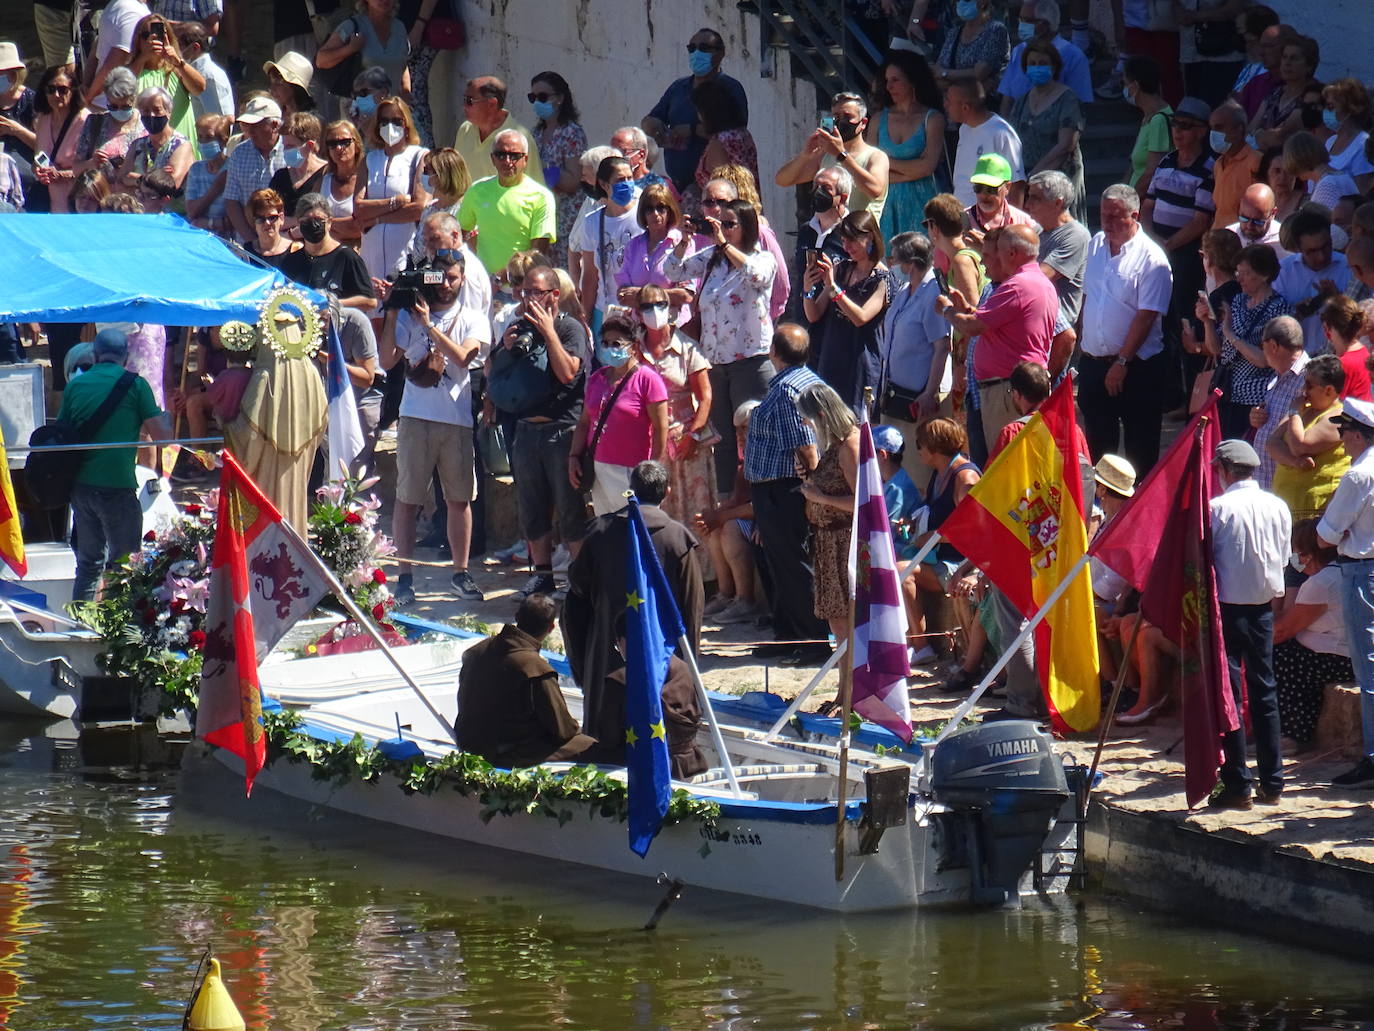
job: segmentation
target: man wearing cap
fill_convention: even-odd
[[[231,152],[225,165],[226,181],[224,192],[226,212],[231,224],[242,241],[253,241],[256,235],[245,213],[245,205],[253,193],[268,186],[274,173],[285,166],[280,133],[282,113],[278,104],[270,98],[257,96],[248,101],[237,119],[247,139]]]
[[[1014,225],[1023,225],[1039,229],[1033,217],[1009,201],[1013,173],[1007,160],[999,154],[989,153],[978,158],[970,180],[976,198],[974,203],[966,208],[972,233],[978,234]],[[1025,183],[1017,183],[1018,194],[1023,198]]]
[[[117,567],[129,553],[139,551],[142,534],[142,512],[137,496],[138,484],[135,472],[136,448],[95,450],[81,455],[71,497],[76,543],[76,572],[73,587],[73,600],[93,600],[102,571]],[[79,425],[93,417],[116,388],[123,394],[109,415],[94,430],[88,443],[137,442],[142,431],[154,439],[167,439],[173,435],[165,414],[159,409],[148,382],[138,375],[122,386],[129,346],[124,331],[107,327],[97,335],[93,345],[94,365],[86,372],[68,381],[58,419]]]
[[[1332,779],[1333,786],[1374,786],[1374,403],[1347,397],[1343,402],[1343,412],[1331,420],[1339,426],[1342,443],[1353,464],[1342,478],[1316,529],[1321,540],[1337,547],[1341,574],[1343,613],[1352,662],[1361,691],[1361,714],[1365,755],[1353,769]]]
[[[1012,196],[1015,201],[1020,199],[1020,186],[1025,180],[1020,139],[1014,128],[1000,116],[988,110],[985,88],[978,79],[969,79],[952,82],[946,90],[946,110],[949,121],[960,124],[958,145],[953,170],[953,191],[965,208],[973,206],[976,198],[973,178],[978,160],[985,155],[1000,155],[1006,165],[1005,177],[999,180],[989,179],[991,185],[996,186],[1006,182],[1014,183]],[[984,169],[983,174],[989,177],[991,169]]]
[[[1083,427],[1094,457],[1122,450],[1139,473],[1149,472],[1158,458],[1163,407],[1160,395],[1163,373],[1161,316],[1168,309],[1172,288],[1172,273],[1164,250],[1142,230],[1138,195],[1133,187],[1117,183],[1103,191],[1100,208],[1102,229],[1091,240],[1085,269],[1078,399],[1084,418]]]
[[[1224,491],[1212,500],[1210,521],[1214,540],[1213,557],[1229,678],[1238,713],[1242,708],[1242,664],[1251,725],[1255,736],[1258,778],[1254,799],[1262,804],[1276,804],[1283,789],[1280,723],[1273,660],[1273,600],[1284,593],[1284,569],[1291,551],[1292,519],[1284,502],[1260,487],[1253,476],[1261,461],[1251,445],[1241,440],[1224,440],[1215,450],[1214,465]],[[1247,763],[1245,721],[1224,736],[1221,787],[1207,803],[1211,809],[1248,809],[1251,805],[1251,776]]]

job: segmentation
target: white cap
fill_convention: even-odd
[[[238,116],[237,121],[243,124],[254,124],[264,120],[282,120],[282,114],[281,108],[274,100],[265,97],[255,97],[247,102],[242,113]]]

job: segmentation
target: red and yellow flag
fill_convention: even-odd
[[[7,564],[22,578],[27,572],[24,544],[18,511],[9,471],[2,430],[0,430],[0,560]]]
[[[941,527],[939,533],[983,571],[1027,619],[1040,610],[1062,582],[1073,578],[1035,631],[1037,672],[1055,726],[1059,731],[1091,729],[1098,721],[1100,706],[1095,618],[1090,577],[1077,568],[1086,553],[1087,535],[1071,378],[1066,378],[1023,429],[1001,453]]]

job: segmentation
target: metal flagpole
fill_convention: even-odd
[[[839,643],[837,649],[833,652],[807,685],[792,701],[786,710],[765,735],[766,740],[775,737],[800,708],[828,674],[844,656],[848,650],[848,640]]]
[[[943,538],[936,532],[931,534],[915,555],[902,570],[899,579],[899,584],[905,580],[919,565],[928,554],[936,548]]]
[[[89,443],[33,446],[21,445],[6,445],[4,450],[7,454],[70,451],[88,451],[127,448],[181,446],[203,444],[222,444],[225,440],[221,437],[196,438],[144,441]]]
[[[695,656],[689,644],[686,633],[678,638],[678,644],[690,670],[699,699],[708,720],[712,742],[716,749],[730,786],[736,798],[743,797],[731,759],[726,750],[723,737],[696,662]]]
[[[1124,651],[1122,664],[1115,681],[1105,716],[1102,720],[1097,743],[1087,779],[1089,791],[1084,794],[1085,803],[1090,791],[1090,787],[1097,770],[1107,737],[1113,724],[1116,709],[1123,687],[1126,673],[1141,630],[1143,619],[1141,613],[1137,611],[1135,624],[1132,631],[1129,643]]]
[[[406,683],[421,701],[442,728],[448,732],[455,745],[459,745],[455,729],[433,705],[410,674],[403,666],[370,617],[362,611],[350,594],[339,582],[334,574],[288,521],[283,518],[279,524],[296,544],[305,550],[342,604],[372,638]]]

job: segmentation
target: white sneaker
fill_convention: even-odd
[[[727,609],[735,603],[735,597],[718,593],[712,600],[705,605],[703,609],[703,615],[708,616],[712,616]]]
[[[522,540],[518,540],[509,547],[494,552],[489,555],[487,561],[493,564],[511,564],[525,560],[527,547],[526,542]]]
[[[570,564],[572,556],[566,546],[560,543],[555,549],[552,556],[552,567],[555,572],[566,573]]]
[[[734,603],[716,614],[713,621],[720,625],[725,625],[748,622],[756,618],[757,612],[753,603],[737,598]]]
[[[924,646],[919,649],[912,647],[909,648],[909,665],[912,666],[922,665],[936,661],[937,656],[933,649],[929,646]]]

